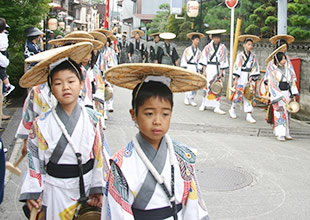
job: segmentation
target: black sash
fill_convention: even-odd
[[[132,208],[133,213],[135,220],[158,220],[165,219],[174,215],[174,209],[171,207],[169,206],[161,208],[148,210],[143,210]],[[177,213],[182,209],[182,204],[178,204],[176,205]]]
[[[210,62],[212,62],[212,60],[216,54],[219,48],[220,44],[220,42],[217,47],[216,47],[214,43],[213,42],[213,46],[215,50],[210,59]]]
[[[246,59],[243,65],[242,66],[242,67],[246,67],[247,64],[249,60],[251,53],[250,51],[248,57],[246,53],[244,50],[244,54],[246,58]]]
[[[195,56],[198,50],[198,49],[197,47],[195,52],[193,45],[192,48],[193,56],[188,60],[187,64],[194,64],[195,66],[195,63],[191,63],[192,60]]]

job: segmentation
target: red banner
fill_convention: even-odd
[[[108,23],[109,21],[109,10],[110,6],[109,8],[110,2],[110,0],[106,0],[105,14],[104,23],[104,28],[109,29]]]

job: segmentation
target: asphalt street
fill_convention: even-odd
[[[257,124],[249,124],[245,119],[245,115],[241,110],[237,111],[238,119],[231,119],[228,114],[224,115],[215,114],[211,109],[200,113],[198,109],[201,102],[201,90],[196,97],[197,107],[183,105],[184,94],[175,94],[172,121],[169,132],[171,137],[196,149],[198,153],[196,169],[202,193],[212,220],[244,219],[308,220],[310,215],[310,177],[309,173],[310,163],[310,126],[307,122],[291,121],[292,141],[278,142],[273,135],[271,127],[265,122],[266,111],[260,107],[256,107],[253,117],[257,120]],[[131,98],[131,91],[114,86],[114,112],[109,114],[109,118],[106,122],[107,129],[105,132],[112,154],[122,147],[124,147],[138,131],[131,119],[129,113]],[[18,202],[18,198],[23,177],[18,177],[7,172],[4,203],[0,205],[0,219],[25,219],[22,212],[22,204]],[[14,115],[12,119],[6,123],[6,129],[2,136],[9,150],[6,159],[14,163],[20,155],[22,142],[14,139],[15,132],[23,110],[21,106],[9,108],[4,111]],[[226,99],[222,98],[222,109],[228,112],[230,105]],[[24,170],[26,161],[24,160],[19,167]]]

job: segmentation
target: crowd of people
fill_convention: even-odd
[[[204,34],[196,32],[187,33],[187,38],[192,41],[192,45],[186,48],[180,58],[175,44],[170,41],[177,36],[170,32],[150,34],[154,41],[146,42],[143,38],[144,32],[138,29],[132,31],[132,40],[124,32],[119,40],[112,31],[102,28],[90,32],[74,31],[60,38],[49,41],[53,48],[42,52],[41,38],[42,32],[34,27],[26,30],[27,40],[25,47],[25,73],[21,78],[19,83],[21,87],[28,88],[28,95],[25,101],[22,118],[15,136],[24,140],[23,155],[27,156],[28,162],[19,200],[25,203],[25,214],[29,216],[31,211],[39,210],[38,219],[74,219],[91,212],[100,219],[210,219],[200,191],[199,185],[195,172],[196,151],[188,146],[173,140],[167,134],[172,113],[174,92],[184,92],[184,104],[197,106],[194,100],[198,89],[204,89],[200,112],[212,107],[214,112],[221,115],[226,113],[220,108],[221,90],[225,72],[229,68],[226,47],[221,41],[221,36],[226,30],[211,30],[206,33],[211,36],[211,40],[201,52],[198,46]],[[283,141],[292,139],[289,133],[289,103],[298,94],[295,72],[286,53],[287,45],[292,42],[292,36],[284,35],[270,39],[278,47],[267,59],[268,65],[261,89],[269,105],[275,134],[278,140]],[[260,73],[258,61],[251,48],[260,38],[253,35],[242,35],[238,38],[243,44],[243,50],[237,56],[233,69],[232,103],[229,113],[232,118],[237,118],[235,110],[237,105],[243,106],[247,122],[255,123],[253,116],[253,97],[246,91],[253,90]],[[125,147],[121,148],[112,157],[104,133],[108,112],[113,112],[113,85],[132,89],[132,104],[130,114],[139,131]],[[9,77],[4,72],[2,80],[6,87],[5,79]],[[0,58],[9,59],[1,50]],[[0,32],[3,26],[0,19]]]

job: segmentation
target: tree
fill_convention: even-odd
[[[10,77],[10,82],[15,85],[18,85],[19,78],[23,74],[24,70],[24,45],[26,37],[24,32],[26,28],[34,26],[40,27],[39,26],[40,21],[45,18],[49,10],[48,4],[52,0],[2,0],[0,3],[0,13],[1,17],[5,18],[7,23],[10,27],[9,32],[9,42],[10,64],[8,67],[7,72]]]
[[[169,4],[161,4],[159,7],[160,11],[158,11],[153,20],[151,23],[147,24],[147,26],[149,29],[149,34],[157,32],[167,32],[167,29],[168,19],[170,12],[170,8]]]
[[[297,39],[309,39],[310,37],[310,19],[309,15],[310,13],[310,9],[309,4],[310,6],[310,0],[295,0],[294,2],[290,3],[288,3],[288,33],[293,36]]]

